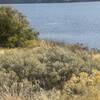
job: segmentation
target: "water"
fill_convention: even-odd
[[[57,4],[59,3],[52,4],[54,3],[48,4],[15,4],[10,6],[12,6],[20,11],[24,13],[25,17],[26,15],[29,21],[32,26],[33,27],[40,32],[40,38],[45,39],[50,39],[68,43],[78,43],[76,42],[82,43],[92,48],[100,48],[100,2],[89,2],[87,3],[61,3]]]

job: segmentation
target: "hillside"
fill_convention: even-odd
[[[100,100],[100,62],[99,57],[96,56],[100,54],[93,51],[88,51],[88,49],[79,45],[73,45],[57,44],[52,42],[40,41],[34,42],[38,45],[33,45],[33,47],[22,48],[8,49],[0,49],[0,100],[78,100]]]

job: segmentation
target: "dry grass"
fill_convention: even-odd
[[[100,60],[100,54],[93,54],[92,56],[93,60]]]
[[[8,95],[4,97],[4,100],[23,100],[19,97],[14,97],[12,96]]]

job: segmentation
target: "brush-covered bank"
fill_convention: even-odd
[[[78,100],[76,99],[83,100],[100,100],[100,51],[88,50],[88,48],[78,44],[76,45],[68,45],[60,43],[48,42],[43,40],[39,40],[38,35],[40,34],[34,30],[29,24],[26,18],[23,14],[16,10],[12,8],[8,7],[0,7],[0,47],[2,47],[0,50],[0,100]]]
[[[76,99],[83,100],[100,100],[100,63],[99,52],[96,52],[88,50],[87,48],[80,45],[68,45],[58,44],[51,42],[42,41],[33,42],[36,43],[34,47],[21,48],[9,49],[1,49],[0,52],[0,100],[78,100]]]

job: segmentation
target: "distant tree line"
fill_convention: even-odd
[[[70,2],[82,2],[95,1],[100,1],[100,0],[0,0],[0,3],[4,3],[2,4],[7,3],[57,3]]]

